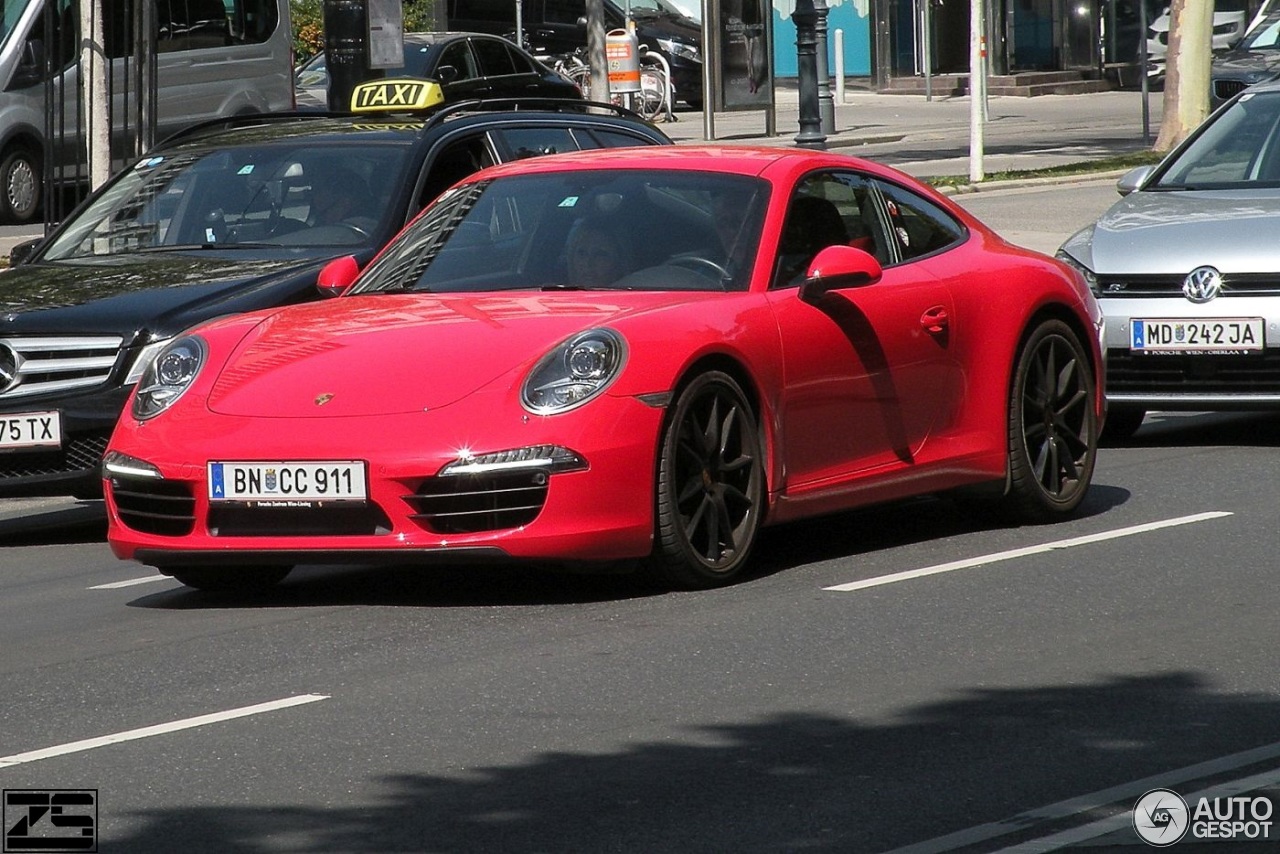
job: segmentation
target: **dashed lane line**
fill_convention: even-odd
[[[1081,546],[1229,516],[1234,514],[1224,511],[1212,511],[1191,515],[1035,545],[947,563],[823,588],[828,591],[839,592],[851,592],[879,586],[1001,562],[1032,555]]]
[[[73,753],[81,752],[119,743],[151,737],[208,725],[238,718],[256,715],[328,699],[328,695],[304,694],[259,704],[204,715],[45,748],[27,752],[0,757],[0,769]]]

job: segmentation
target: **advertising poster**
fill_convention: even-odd
[[[768,0],[719,0],[718,30],[721,58],[720,73],[722,110],[761,109],[772,106],[772,51],[770,41],[771,6]]]

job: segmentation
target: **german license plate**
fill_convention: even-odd
[[[1135,352],[1199,353],[1236,353],[1261,352],[1265,347],[1263,318],[1210,318],[1206,319],[1132,319],[1130,324],[1131,332],[1131,350]]]
[[[209,497],[211,501],[249,502],[256,506],[275,507],[308,506],[317,502],[361,502],[367,499],[366,465],[360,461],[290,461],[234,462],[221,461],[208,463]]]
[[[0,450],[39,448],[57,448],[61,446],[62,437],[60,415],[58,411],[35,412],[0,415]]]

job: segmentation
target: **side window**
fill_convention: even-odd
[[[848,245],[869,252],[884,264],[888,256],[888,246],[882,226],[875,214],[873,186],[868,178],[854,173],[819,173],[807,177],[798,184],[789,204],[778,249],[773,287],[797,286],[804,277],[809,265],[820,250],[832,245]]]
[[[576,151],[578,147],[570,130],[563,127],[535,127],[531,128],[515,128],[498,131],[495,135],[506,149],[505,160],[513,160],[558,153]]]
[[[418,208],[424,207],[455,183],[471,174],[496,162],[482,134],[447,144],[429,163],[419,200]]]
[[[437,69],[446,66],[450,66],[457,70],[455,81],[471,79],[479,76],[471,55],[471,51],[466,40],[459,40],[446,46],[437,65]]]
[[[543,21],[550,24],[576,24],[579,19],[585,15],[585,4],[580,0],[546,0],[543,7],[544,13]]]
[[[228,46],[231,42],[230,22],[222,0],[159,0],[156,4],[157,28],[156,48],[158,53],[174,52]]]
[[[507,50],[513,69],[514,73],[521,74],[532,74],[536,73],[536,69],[529,58],[512,47],[504,45]]]
[[[575,132],[575,136],[578,140],[580,147],[587,149],[599,147],[608,148],[643,146],[654,144],[652,140],[622,132],[593,129],[589,132]],[[590,140],[585,138],[589,136],[593,138]]]
[[[476,38],[472,40],[472,45],[478,58],[481,76],[487,77],[504,76],[515,74],[516,70],[506,46],[501,42],[489,39]]]
[[[963,226],[949,214],[933,203],[897,185],[880,181],[878,186],[883,197],[885,210],[890,226],[890,238],[901,260],[909,260],[940,251],[959,242],[965,237],[966,231]]]

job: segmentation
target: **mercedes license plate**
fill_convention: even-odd
[[[1263,318],[1209,318],[1205,319],[1131,319],[1131,350],[1135,352],[1164,353],[1210,353],[1235,354],[1262,351],[1265,347]]]
[[[209,497],[211,501],[228,501],[247,502],[260,507],[303,507],[325,502],[361,502],[367,500],[367,484],[365,463],[358,461],[305,461],[235,462],[222,461],[208,463]]]
[[[61,446],[62,439],[60,411],[42,411],[36,412],[9,414],[0,414],[0,450],[56,448]]]

